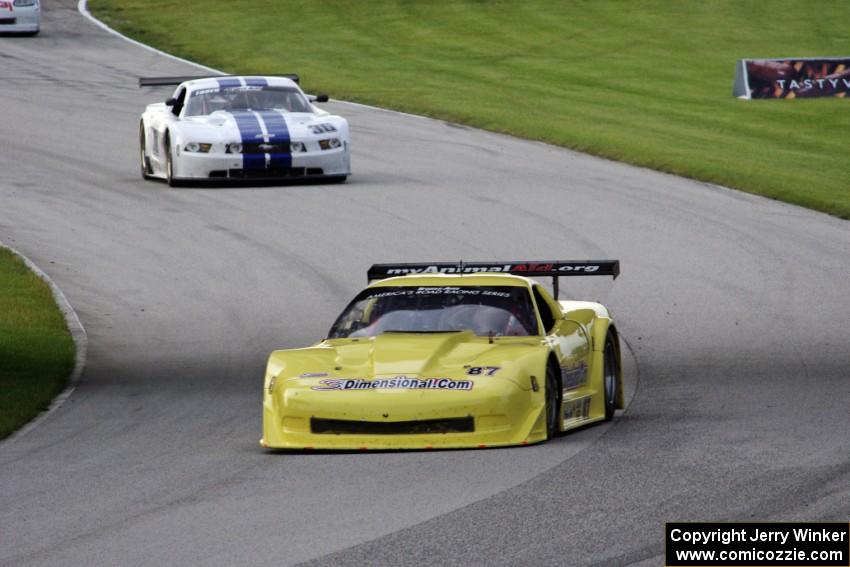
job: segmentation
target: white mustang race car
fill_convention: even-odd
[[[41,13],[40,5],[38,0],[0,0],[0,33],[9,32],[9,33],[35,35],[39,32]]]
[[[327,95],[305,95],[298,85],[296,75],[276,76],[238,76],[141,78],[140,86],[178,85],[172,97],[163,102],[149,105],[141,116],[140,131],[141,174],[145,178],[163,178],[172,186],[189,181],[272,180],[323,178],[329,181],[343,182],[350,173],[350,140],[348,123],[344,118],[332,115],[314,106],[312,102],[327,102]]]

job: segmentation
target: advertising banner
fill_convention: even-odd
[[[733,93],[737,98],[754,99],[798,98],[819,97],[846,97],[850,89],[850,56],[841,58],[797,58],[775,59],[743,59],[738,62]]]

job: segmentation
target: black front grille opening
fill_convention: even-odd
[[[324,174],[323,169],[319,168],[264,168],[262,169],[243,169],[213,170],[209,172],[208,177],[214,179],[277,179],[296,178],[310,176],[320,176]]]
[[[470,417],[396,422],[378,422],[311,418],[311,430],[313,434],[364,435],[390,435],[421,434],[474,433],[474,418]]]
[[[282,178],[303,177],[305,174],[305,168],[263,168],[259,169],[229,169],[229,177],[236,179],[247,179]]]

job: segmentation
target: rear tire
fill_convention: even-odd
[[[619,367],[613,337],[609,334],[606,339],[605,348],[603,355],[604,362],[603,373],[603,384],[605,408],[605,421],[609,421],[613,418],[616,407]]]
[[[562,394],[557,370],[552,364],[548,364],[547,367],[545,388],[547,439],[551,439],[558,435],[559,431],[558,421],[561,414],[561,400]]]

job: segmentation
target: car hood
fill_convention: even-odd
[[[232,113],[228,111],[216,111],[209,115],[186,117],[180,121],[182,131],[187,134],[206,136],[214,140],[235,141],[242,141],[243,135],[237,115],[246,113]],[[316,127],[330,124],[337,130],[341,129],[342,118],[331,115],[318,115],[311,113],[296,113],[274,112],[271,116],[282,119],[290,139],[303,140],[330,136],[325,131],[316,131]],[[263,122],[267,132],[275,135],[281,135],[279,122]],[[267,111],[259,115],[267,115]]]
[[[524,387],[528,384],[527,369],[534,367],[534,360],[546,351],[539,337],[496,337],[491,344],[487,337],[477,337],[471,331],[450,333],[387,333],[371,338],[326,340],[311,348],[274,352],[270,360],[269,371],[281,379],[338,378],[384,378],[400,376],[424,378],[449,377],[468,377],[472,366],[496,368],[493,375],[515,381]]]

